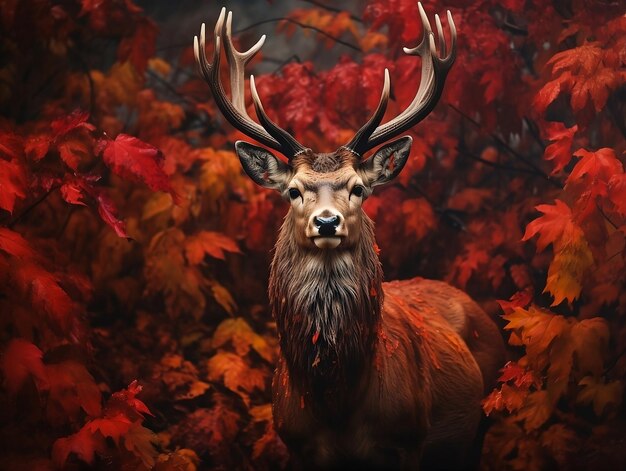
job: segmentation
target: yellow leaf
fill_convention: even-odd
[[[362,38],[360,41],[360,45],[364,52],[367,52],[373,49],[378,48],[382,48],[386,47],[388,40],[387,35],[378,32],[372,31],[368,31]]]
[[[163,76],[168,76],[171,70],[171,67],[169,63],[163,59],[158,57],[149,59],[148,64],[149,69],[153,70]]]
[[[572,239],[568,242],[563,244],[556,250],[554,258],[549,267],[546,285],[544,292],[550,292],[554,297],[554,301],[551,306],[556,306],[566,299],[571,303],[579,296],[582,288],[582,280],[584,273],[593,263],[593,257],[582,232],[580,232],[578,237]]]
[[[258,354],[268,362],[273,363],[275,356],[275,351],[267,342],[263,337],[254,332],[248,323],[242,318],[237,318],[233,319],[227,319],[222,322],[215,331],[212,341],[213,348],[220,348],[230,342],[238,355],[244,356],[249,352],[250,348],[254,349]]]
[[[219,305],[223,307],[228,314],[232,315],[237,308],[237,305],[230,293],[227,289],[217,282],[213,281],[211,284],[211,290],[214,298]]]
[[[213,381],[222,381],[227,388],[241,396],[248,403],[247,395],[255,390],[263,391],[265,388],[265,380],[268,375],[262,370],[250,367],[241,356],[229,352],[219,351],[216,355],[211,358],[207,363],[208,380]]]
[[[515,329],[526,349],[529,359],[538,371],[543,369],[547,365],[550,345],[557,336],[562,334],[570,328],[570,322],[562,316],[555,315],[548,311],[531,306],[528,310],[519,307],[515,307],[512,313],[503,315],[503,318],[509,322],[504,329]]]
[[[173,202],[170,193],[158,192],[153,194],[144,206],[142,216],[142,220],[147,220],[172,208]]]
[[[272,419],[272,407],[271,403],[261,405],[252,407],[249,411],[250,414],[254,423],[265,422],[270,422]]]

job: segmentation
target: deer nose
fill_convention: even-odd
[[[313,221],[315,225],[318,229],[320,235],[325,237],[334,235],[340,223],[340,218],[336,215],[328,217],[315,216]]]

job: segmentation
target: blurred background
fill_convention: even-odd
[[[0,462],[4,469],[290,469],[289,455],[272,426],[270,382],[279,347],[266,292],[272,249],[288,206],[277,193],[257,187],[242,171],[232,143],[245,137],[224,121],[195,65],[191,42],[204,21],[211,32],[222,4],[211,1],[53,0],[8,0],[0,2],[0,361]],[[367,199],[363,209],[375,222],[380,257],[387,280],[419,276],[444,280],[472,295],[502,328],[511,359],[482,405],[490,425],[482,452],[482,470],[626,469],[624,390],[626,339],[626,266],[625,85],[626,17],[622,3],[603,0],[448,0],[423,1],[429,19],[440,13],[447,36],[446,8],[451,10],[459,32],[457,57],[437,108],[409,133],[414,140],[409,161],[399,178]],[[268,115],[304,144],[318,151],[332,150],[348,141],[378,104],[385,67],[391,74],[392,96],[384,122],[399,114],[412,100],[419,85],[420,59],[404,55],[401,47],[417,45],[423,32],[414,0],[346,1],[228,1],[240,50],[267,34],[264,50],[249,65]],[[209,34],[206,54],[211,57],[213,45]],[[247,95],[248,114],[256,116]]]

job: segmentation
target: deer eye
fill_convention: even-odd
[[[294,200],[302,196],[300,191],[296,188],[291,188],[287,191],[289,191],[289,195],[292,200]]]
[[[355,185],[352,190],[351,193],[351,194],[356,196],[357,197],[362,197],[364,193],[364,189],[363,186],[359,185]]]

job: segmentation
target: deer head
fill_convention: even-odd
[[[215,51],[210,64],[205,55],[205,24],[201,26],[200,38],[194,37],[194,52],[201,73],[211,88],[215,100],[222,113],[232,125],[250,137],[287,157],[287,162],[283,162],[266,149],[243,141],[237,141],[235,148],[246,173],[259,185],[279,191],[291,204],[289,215],[295,229],[293,236],[300,247],[314,249],[351,248],[359,241],[364,214],[361,208],[363,201],[371,194],[374,187],[389,182],[401,172],[408,158],[412,141],[411,137],[405,136],[380,147],[370,159],[362,159],[365,153],[407,130],[422,120],[431,112],[441,95],[446,77],[455,59],[456,31],[451,14],[447,12],[452,45],[448,54],[440,18],[435,14],[440,53],[436,49],[434,35],[422,5],[418,4],[424,32],[420,44],[412,49],[404,48],[406,55],[420,55],[422,62],[420,85],[412,102],[401,114],[385,124],[380,124],[387,106],[390,90],[389,71],[385,70],[383,88],[379,104],[373,115],[348,143],[331,153],[316,153],[300,144],[294,137],[274,123],[266,114],[256,89],[254,75],[249,78],[250,89],[259,124],[251,119],[247,112],[244,100],[245,66],[264,45],[265,35],[246,52],[237,51],[232,42],[232,13],[222,9],[214,31]],[[223,43],[230,70],[231,100],[227,98],[219,77],[220,54]]]

